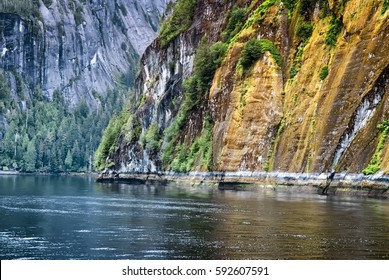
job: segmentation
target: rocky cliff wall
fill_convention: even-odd
[[[316,1],[280,1],[276,0],[258,1],[198,1],[195,16],[190,28],[183,32],[165,47],[161,47],[156,40],[143,57],[144,68],[136,83],[138,103],[132,114],[139,122],[141,130],[140,136],[131,143],[122,140],[117,150],[110,157],[114,159],[116,168],[125,171],[144,171],[167,170],[181,171],[210,169],[224,171],[346,172],[372,174],[378,172],[388,173],[389,95],[389,57],[387,53],[389,42],[389,11],[387,1],[362,0]],[[212,45],[219,40],[226,46],[226,51],[204,93],[206,97],[198,96],[193,105],[188,107],[185,101],[190,99],[193,88],[188,90],[188,78],[198,76],[192,62],[203,53],[196,47],[205,35],[212,53]],[[262,50],[260,55],[251,57],[250,65],[243,67],[242,57],[249,57],[248,44],[255,38]],[[203,165],[209,142],[212,148],[209,164]],[[226,38],[231,26],[231,20],[239,18],[239,14],[244,15],[233,24],[233,36]],[[207,133],[211,125],[211,138]],[[151,126],[154,132],[149,134]]]
[[[211,42],[216,42],[225,20],[221,15],[225,14],[231,6],[218,1],[197,1],[195,12],[191,17],[193,22],[189,29],[175,38],[167,46],[161,46],[161,38],[155,40],[146,50],[141,60],[141,68],[136,80],[135,95],[136,103],[133,114],[137,123],[141,124],[143,138],[145,138],[148,130],[153,125],[158,126],[158,134],[162,134],[175,119],[184,100],[183,82],[193,74],[193,62],[196,50],[202,37],[207,36]],[[129,144],[123,131],[117,143],[117,151],[112,155],[115,168],[124,171],[132,171],[143,172],[156,171],[163,168],[159,153],[145,149],[145,139],[138,139]],[[203,121],[202,117],[198,118],[195,115],[191,121],[191,125],[183,136],[188,143],[195,137]]]
[[[157,35],[161,18],[168,4],[175,1],[161,0],[41,0],[19,1],[0,1],[0,169],[8,170],[13,169],[30,172],[82,172],[92,170],[93,155],[96,150],[103,131],[114,114],[123,107],[124,96],[128,96],[133,86],[140,56]]]
[[[63,0],[35,1],[40,13],[27,15],[11,13],[0,11],[0,67],[4,69],[11,81],[17,72],[27,83],[26,95],[31,95],[38,86],[44,96],[51,100],[54,92],[58,90],[63,94],[70,105],[74,107],[81,99],[86,99],[91,106],[96,107],[96,100],[92,94],[93,90],[102,93],[116,86],[117,82],[133,79],[137,59],[154,38],[158,28],[160,20],[168,1],[162,0],[156,1],[152,0],[132,1],[117,0],[113,1],[102,0],[84,1]]]

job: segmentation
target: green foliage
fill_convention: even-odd
[[[348,0],[339,0],[336,6],[337,13],[338,15],[342,15],[344,13],[345,7],[346,4]]]
[[[177,115],[174,122],[165,131],[168,141],[174,140],[175,137],[183,127],[186,122],[190,112],[206,95],[210,84],[212,80],[218,63],[220,63],[223,51],[222,52],[223,47],[219,46],[214,47],[216,44],[210,47],[206,38],[203,38],[198,47],[194,61],[194,71],[193,75],[183,82],[183,86],[185,94],[183,102]]]
[[[300,69],[302,64],[302,57],[304,49],[306,45],[307,41],[303,41],[299,46],[295,57],[293,61],[292,66],[290,70],[290,79],[292,79],[296,76]]]
[[[152,153],[156,153],[159,149],[161,142],[161,135],[160,135],[158,126],[156,124],[152,124],[148,129],[145,135],[145,143],[146,149],[150,150]]]
[[[296,5],[298,2],[298,0],[285,0],[281,1],[283,2],[289,11],[293,11],[296,6]]]
[[[197,0],[178,0],[175,6],[172,14],[169,18],[162,22],[161,27],[160,36],[159,36],[162,47],[166,46],[166,45],[180,34],[188,29],[191,25],[197,3]]]
[[[296,65],[292,65],[292,66],[289,73],[290,77],[290,79],[292,79],[297,75],[298,71],[296,67]]]
[[[89,161],[98,145],[103,130],[107,125],[112,112],[120,108],[122,103],[119,92],[109,92],[104,98],[96,94],[95,97],[100,99],[101,106],[93,112],[86,101],[82,101],[74,109],[69,109],[67,104],[59,90],[54,91],[51,102],[49,102],[38,86],[33,95],[33,100],[25,100],[24,91],[28,85],[20,74],[10,71],[9,74],[15,76],[17,94],[13,97],[8,96],[7,100],[1,98],[0,103],[6,106],[7,110],[1,111],[9,125],[6,131],[2,131],[3,137],[0,141],[0,166],[14,166],[20,170],[30,172],[34,171],[51,172],[84,171],[88,170],[90,166]],[[4,93],[4,89],[9,89],[4,73],[0,69],[0,93]],[[22,111],[17,104],[24,100],[26,106]]]
[[[248,87],[244,88],[241,92],[239,100],[239,109],[243,109],[243,107],[245,107],[247,103],[247,96],[248,88],[246,88]]]
[[[190,171],[187,168],[187,155],[188,151],[187,147],[183,146],[184,145],[179,145],[176,149],[176,155],[172,162],[171,163],[171,169],[176,172],[180,172],[182,173]]]
[[[307,40],[311,37],[313,30],[313,26],[311,22],[307,21],[302,21],[304,22],[299,22],[299,24],[297,26],[297,35],[302,39],[305,41],[309,41]]]
[[[263,54],[262,47],[261,49],[260,41],[256,39],[250,39],[246,44],[242,51],[241,57],[239,62],[243,69],[247,69],[253,65]]]
[[[168,166],[173,160],[173,154],[175,150],[176,147],[173,145],[173,141],[168,141],[170,142],[166,143],[161,151],[161,157],[162,163],[166,166]]]
[[[226,54],[228,46],[226,43],[222,42],[217,42],[211,46],[210,49],[210,55],[213,61],[213,63],[215,66],[219,66],[224,58]]]
[[[209,45],[206,37],[203,37],[196,51],[196,54],[194,60],[194,76],[197,81],[197,92],[206,92],[211,82],[215,72],[217,65],[215,64],[215,60],[219,60],[219,57],[213,57],[212,54],[211,49]],[[216,52],[212,53],[216,56],[218,55]]]
[[[132,143],[138,141],[141,135],[142,130],[141,125],[138,119],[132,115],[129,115],[126,122],[123,126],[122,129],[122,133],[124,134],[126,142],[128,143]]]
[[[276,140],[281,136],[284,131],[286,126],[286,122],[285,118],[283,118],[280,123],[279,126],[278,131],[277,129]]]
[[[279,67],[280,66],[282,65],[282,59],[279,51],[275,45],[274,44],[274,43],[266,39],[260,39],[259,41],[263,52],[269,51],[272,57]]]
[[[113,117],[110,121],[107,127],[104,131],[100,144],[95,154],[94,165],[97,170],[103,170],[106,166],[106,161],[108,156],[115,150],[116,144],[122,129],[123,125],[126,123],[128,116],[125,112],[118,115]]]
[[[317,0],[300,0],[299,13],[300,15],[304,16],[305,19],[307,19],[312,15],[315,8],[315,7]]]
[[[165,164],[169,164],[171,161],[171,156],[174,151],[173,144],[176,140],[176,138],[179,134],[181,130],[184,126],[188,118],[190,112],[197,103],[198,103],[199,99],[196,95],[197,91],[197,87],[196,86],[197,82],[197,78],[193,77],[188,78],[184,83],[184,89],[185,91],[184,100],[176,117],[173,123],[166,129],[164,133],[168,142],[162,151],[162,159]]]
[[[279,139],[284,131],[286,126],[286,122],[285,118],[282,118],[278,126],[277,132],[274,138],[272,139],[271,144],[271,148],[268,150],[266,160],[263,167],[265,172],[269,172],[271,168],[271,163],[273,156],[275,149],[276,151],[277,143],[278,139]],[[296,93],[293,97],[293,99],[296,99],[297,101],[297,97]],[[295,100],[294,101],[295,104]]]
[[[377,125],[377,128],[379,132],[379,137],[378,144],[376,148],[375,152],[368,166],[362,171],[364,175],[371,175],[376,173],[380,170],[380,166],[382,162],[382,152],[385,146],[385,144],[389,135],[389,120],[387,120]]]
[[[209,148],[211,144],[204,144],[210,142],[209,138],[212,137],[210,121],[208,120],[205,122],[201,136],[196,140],[194,145],[191,149],[177,143],[179,134],[185,125],[192,110],[207,98],[208,89],[212,80],[217,67],[220,63],[225,53],[226,44],[222,43],[217,43],[210,47],[206,38],[203,38],[196,52],[194,63],[194,74],[183,82],[184,94],[184,99],[177,114],[174,121],[164,132],[166,142],[161,152],[161,159],[164,165],[178,172],[185,172],[190,171],[195,160],[201,160],[201,167],[206,169],[209,164],[209,160],[212,155],[212,150]]]
[[[270,165],[271,159],[273,155],[273,149],[269,149],[267,154],[267,158],[265,163],[264,166],[264,170],[265,172],[269,172],[270,170]],[[272,140],[272,145],[274,144]]]
[[[40,7],[39,0],[31,0],[27,1],[21,0],[3,0],[1,1],[0,2],[0,11],[4,13],[14,13],[24,18],[28,18],[31,16],[39,18],[40,16],[39,5]]]
[[[362,173],[365,175],[372,175],[378,172],[380,168],[378,164],[375,164],[371,163],[376,161],[377,160],[373,158],[371,162],[365,169],[363,169]]]
[[[208,171],[212,169],[212,131],[213,127],[211,123],[209,118],[206,118],[201,134],[201,135],[196,138],[190,147],[188,147],[185,145],[179,145],[177,149],[176,155],[172,161],[171,165],[171,169],[176,172],[187,172],[191,171],[195,163],[201,168]]]
[[[0,68],[0,100],[5,101],[7,101],[10,97],[10,90],[7,78],[6,78],[4,70]]]
[[[37,154],[36,147],[35,138],[28,142],[27,147],[27,148],[24,160],[26,161],[24,163],[25,167],[25,171],[30,172],[31,172],[36,170],[36,166]]]
[[[324,80],[328,75],[328,66],[326,65],[323,67],[322,68],[320,74],[320,80]]]
[[[281,2],[281,0],[265,0],[254,12],[251,17],[247,20],[244,26],[244,28],[246,28],[250,26],[255,23],[255,24],[259,24],[264,20],[265,16],[269,9],[271,7]]]
[[[337,39],[342,29],[343,25],[342,21],[341,19],[337,19],[333,16],[332,15],[330,20],[329,27],[326,36],[324,40],[325,44],[329,45],[331,47],[335,47],[336,45]]]
[[[383,4],[381,12],[382,15],[386,13],[387,10],[389,10],[389,0],[384,0],[383,3]]]
[[[377,125],[377,128],[379,132],[386,134],[388,134],[389,130],[389,120],[387,120]]]
[[[73,165],[73,158],[72,151],[69,149],[67,152],[66,158],[65,159],[65,163],[66,169],[71,169]]]
[[[326,0],[325,1],[321,1],[320,4],[320,18],[322,19],[328,16],[330,12],[329,2]]]
[[[247,13],[246,9],[242,8],[235,8],[229,13],[228,17],[227,15],[228,19],[227,25],[225,29],[222,34],[223,40],[223,41],[228,42],[237,34],[240,32],[244,24],[247,14]]]
[[[86,101],[84,100],[82,100],[79,104],[74,111],[74,114],[78,120],[80,118],[85,118],[89,115],[90,111],[89,107]]]
[[[239,62],[245,71],[250,67],[267,51],[269,51],[276,63],[280,66],[282,62],[281,60],[281,56],[278,50],[272,42],[266,39],[259,39],[261,40],[254,39],[250,39],[246,44],[242,51],[241,57]]]

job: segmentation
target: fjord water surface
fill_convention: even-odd
[[[167,185],[154,185],[98,184],[93,177],[49,176],[0,176],[0,259],[7,259],[389,259],[389,201],[353,197],[323,196],[314,193],[298,192],[295,187],[254,189],[248,187],[242,191],[222,191],[213,186]]]

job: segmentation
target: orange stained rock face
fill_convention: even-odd
[[[251,37],[265,37],[269,34],[267,26],[251,27],[243,30],[237,42],[230,50],[221,68],[217,71],[210,93],[210,98],[218,100],[215,113],[217,119],[214,130],[214,159],[217,170],[237,171],[242,170],[252,170],[261,171],[265,169],[295,172],[321,172],[333,169],[351,172],[361,172],[369,163],[377,144],[377,124],[388,118],[388,73],[389,57],[385,46],[389,46],[389,26],[388,15],[381,15],[379,9],[369,1],[355,0],[347,2],[343,18],[343,28],[333,49],[325,44],[324,40],[329,28],[330,18],[316,18],[313,23],[313,33],[303,50],[300,68],[296,76],[289,80],[289,70],[297,54],[298,40],[295,35],[290,35],[289,44],[281,52],[289,55],[281,70],[273,63],[269,53],[259,60],[251,70],[243,76],[237,67],[237,61],[245,42]],[[385,144],[381,166],[382,170],[388,170],[388,148]],[[278,27],[277,34],[284,34],[281,17],[275,23]],[[320,75],[323,67],[328,67],[328,76],[323,79]],[[273,9],[263,22],[269,23],[269,17],[278,13]],[[275,41],[283,39],[276,36]],[[283,42],[278,42],[279,46],[283,46]]]
[[[225,118],[215,123],[214,131],[219,131],[218,135],[214,139],[214,152],[216,157],[218,170],[234,171],[239,170],[262,170],[267,160],[268,155],[272,140],[282,116],[282,102],[281,98],[282,86],[282,79],[281,70],[272,59],[268,52],[263,59],[257,61],[251,70],[251,74],[243,78],[236,74],[232,89],[229,93],[229,101],[227,113]],[[217,76],[216,80],[220,80]]]
[[[272,171],[295,172],[327,172],[332,170],[359,173],[369,165],[379,142],[378,124],[389,119],[389,11],[381,15],[382,1],[366,0],[348,0],[342,7],[337,0],[328,2],[330,7],[326,15],[323,7],[317,5],[309,15],[299,13],[298,8],[289,13],[281,1],[237,1],[237,6],[246,8],[247,15],[241,29],[229,42],[225,42],[228,48],[224,59],[214,75],[207,100],[203,98],[197,107],[189,113],[188,120],[175,138],[174,146],[183,144],[188,150],[200,133],[209,114],[213,122],[212,153],[213,169],[220,171]],[[189,55],[195,56],[194,48],[198,39],[208,35],[211,44],[223,39],[223,29],[227,22],[227,13],[213,13],[211,7],[224,11],[233,9],[225,2],[202,0],[198,6],[192,27],[167,48],[167,52],[182,45],[180,52],[181,62],[189,61]],[[279,51],[282,63],[278,66],[269,46],[253,63],[249,69],[243,70],[239,62],[245,45],[251,39],[267,39]],[[164,90],[154,103],[163,105],[154,110],[155,120],[159,121],[161,126],[168,126],[167,120],[173,119],[178,111],[183,92],[177,89],[170,97],[170,102]],[[388,138],[381,152],[380,170],[389,173],[389,143]],[[336,18],[339,30],[333,37],[334,46],[325,44],[334,24],[332,17]],[[192,170],[202,170],[199,159],[195,159]],[[175,81],[185,80],[189,75],[183,75]],[[190,71],[190,63],[180,65]],[[204,11],[211,13],[211,17],[199,16],[204,15]],[[151,50],[158,56],[158,49]],[[166,71],[166,80],[171,78]],[[161,64],[168,60],[160,59]],[[169,109],[165,115],[164,107]]]

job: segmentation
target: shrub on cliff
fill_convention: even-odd
[[[126,112],[122,112],[121,114],[112,118],[104,132],[102,139],[98,148],[95,154],[94,165],[97,170],[102,170],[105,168],[106,160],[110,153],[114,151],[115,147],[123,126],[126,122],[129,116]]]
[[[286,6],[288,10],[293,11],[297,4],[298,0],[283,0],[284,5]]]
[[[313,26],[311,22],[305,21],[300,23],[299,23],[297,27],[297,35],[302,39],[305,41],[306,41],[311,37],[313,30]]]
[[[216,67],[220,65],[225,56],[228,46],[226,43],[221,42],[217,42],[210,47],[210,52],[213,62],[213,63]]]
[[[377,129],[379,133],[378,140],[378,144],[376,148],[375,152],[368,166],[362,171],[364,175],[371,175],[376,173],[380,170],[380,166],[382,162],[382,151],[384,150],[385,144],[389,135],[389,120],[387,120],[377,125]]]
[[[384,0],[381,12],[382,16],[389,8],[389,0]]]
[[[324,80],[328,75],[328,67],[327,65],[325,66],[321,69],[320,76],[320,80]]]
[[[246,9],[242,8],[236,8],[231,11],[227,17],[228,17],[228,22],[226,27],[222,34],[223,39],[225,42],[229,42],[242,28],[244,24],[247,13]]]
[[[189,146],[183,143],[179,143],[178,136],[186,123],[191,113],[196,107],[207,99],[207,94],[216,69],[223,59],[227,49],[227,44],[220,42],[210,46],[206,37],[203,37],[197,49],[194,61],[194,71],[193,75],[186,79],[183,84],[184,94],[184,99],[174,121],[164,132],[166,142],[163,146],[161,153],[161,160],[166,167],[178,172],[187,172],[191,170],[196,161],[199,166],[205,170],[209,169],[212,153],[212,149],[211,144],[212,140],[212,125],[210,119],[205,122],[201,135],[194,139],[193,145]]]
[[[159,132],[158,126],[155,124],[151,124],[145,135],[145,144],[146,148],[152,152],[157,152],[159,149],[161,142],[161,136]]]
[[[172,15],[162,22],[161,27],[160,36],[159,36],[162,47],[164,47],[171,41],[181,33],[187,30],[191,26],[193,17],[197,3],[197,0],[178,0],[174,8]]]
[[[242,51],[241,57],[239,62],[245,71],[250,67],[267,51],[271,52],[272,57],[278,65],[281,65],[281,56],[278,50],[272,42],[266,39],[256,40],[258,39],[250,39],[246,44]]]
[[[263,55],[259,40],[254,39],[250,39],[246,44],[242,52],[240,60],[240,63],[243,68],[243,69],[247,69],[256,61]]]
[[[338,37],[342,29],[343,25],[343,23],[341,19],[336,19],[333,15],[330,20],[329,27],[326,36],[324,40],[325,44],[326,44],[332,47],[335,47],[337,40]]]

